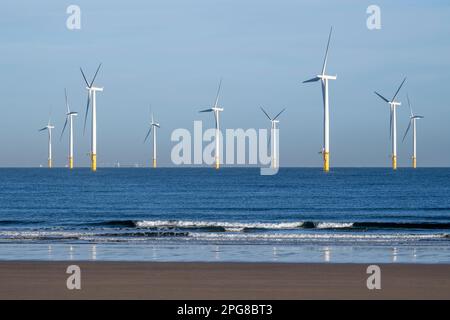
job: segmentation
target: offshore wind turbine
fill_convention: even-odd
[[[153,113],[151,113],[151,120],[150,127],[144,140],[144,142],[146,141],[149,136],[152,132],[153,130],[153,156],[152,160],[153,164],[153,168],[156,168],[157,151],[156,142],[156,134],[157,128],[160,128],[160,124],[154,121]]]
[[[324,109],[324,123],[323,146],[322,150],[323,158],[323,170],[327,173],[329,170],[329,155],[330,151],[329,144],[329,129],[330,125],[329,112],[329,93],[328,84],[329,80],[336,80],[338,76],[331,76],[326,74],[326,70],[328,57],[328,52],[333,29],[331,26],[330,30],[326,50],[323,64],[321,74],[320,74],[313,78],[305,81],[303,83],[315,82],[321,80],[323,101]]]
[[[391,100],[389,100],[377,92],[374,93],[387,103],[389,104],[390,110],[390,138],[392,139],[391,143],[392,153],[391,158],[392,156],[392,167],[395,171],[397,168],[397,139],[396,108],[401,105],[401,102],[394,101],[407,78],[405,77]]]
[[[50,120],[49,118],[48,124],[44,127],[38,130],[41,131],[39,132],[47,130],[48,132],[48,168],[52,168],[52,129],[56,128],[55,127],[51,125]]]
[[[417,150],[416,129],[416,120],[421,119],[425,118],[424,117],[419,115],[414,115],[411,105],[409,97],[409,95],[407,95],[408,107],[409,105],[410,113],[410,119],[409,124],[403,138],[403,142],[404,141],[412,125],[413,131],[412,130],[413,142],[413,147],[412,166],[415,170],[417,166]]]
[[[278,168],[279,166],[278,160],[277,157],[277,133],[278,129],[277,126],[279,122],[280,121],[276,119],[287,109],[285,108],[274,117],[272,119],[265,110],[261,107],[261,109],[263,112],[271,122],[271,133],[269,139],[270,144],[271,148],[271,160],[272,168]]]
[[[215,168],[219,170],[220,164],[220,156],[219,151],[220,145],[219,141],[220,137],[219,114],[219,113],[223,111],[224,109],[219,107],[218,104],[221,87],[222,82],[222,78],[220,80],[216,97],[215,102],[212,108],[206,109],[199,111],[200,112],[212,112],[214,113],[215,123]]]
[[[70,109],[68,101],[67,91],[65,88],[65,102],[67,111],[66,116],[66,118],[63,129],[61,133],[60,139],[62,139],[62,137],[65,131],[67,124],[69,124],[69,169],[73,169],[73,117],[79,115],[77,114],[79,113],[70,111]]]
[[[92,115],[91,136],[91,150],[90,154],[91,160],[91,170],[96,172],[97,166],[97,128],[96,105],[96,91],[102,92],[104,88],[100,87],[96,87],[93,85],[96,77],[100,68],[102,64],[100,63],[91,82],[88,82],[84,73],[81,67],[80,68],[83,78],[86,84],[86,88],[88,91],[87,103],[84,124],[84,132],[86,128],[86,122],[89,110],[89,107],[92,99]]]

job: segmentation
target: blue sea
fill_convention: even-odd
[[[386,168],[336,168],[327,174],[318,168],[281,168],[278,174],[273,176],[260,176],[258,168],[223,168],[217,171],[210,168],[100,168],[95,174],[84,168],[71,171],[61,168],[50,169],[38,168],[34,169],[0,169],[0,260],[78,260],[121,261],[200,261],[366,263],[377,262],[408,263],[450,263],[450,168],[399,169],[395,172]]]

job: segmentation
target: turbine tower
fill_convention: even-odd
[[[391,143],[392,153],[392,167],[395,171],[397,168],[397,139],[396,108],[402,104],[396,101],[395,100],[399,92],[406,80],[406,77],[405,77],[391,100],[389,100],[377,92],[374,93],[387,103],[389,104],[390,110],[390,138],[392,139]]]
[[[67,94],[67,90],[65,88],[65,102],[67,110],[66,117],[66,118],[63,129],[61,133],[60,139],[62,139],[62,137],[65,131],[67,125],[69,122],[69,169],[73,169],[73,117],[78,115],[78,113],[76,112],[71,112],[69,106]]]
[[[151,113],[151,120],[150,127],[144,140],[144,142],[145,142],[151,133],[153,128],[153,162],[153,168],[156,168],[157,151],[156,142],[156,134],[157,128],[160,128],[160,124],[154,121],[153,113]]]
[[[48,123],[46,126],[39,130],[40,132],[43,131],[47,130],[48,132],[48,168],[52,168],[52,129],[54,129],[54,126],[52,126],[49,119]]]
[[[215,168],[218,169],[220,168],[220,153],[219,155],[220,149],[220,138],[219,117],[219,113],[223,111],[224,109],[219,107],[218,105],[220,90],[221,90],[222,78],[219,83],[218,89],[216,97],[215,102],[212,108],[211,108],[199,111],[202,112],[212,112],[214,113],[215,123]]]
[[[286,107],[273,118],[271,118],[265,110],[261,107],[261,109],[263,112],[271,122],[271,133],[269,138],[269,142],[271,147],[271,158],[272,168],[274,169],[279,167],[279,165],[277,157],[277,133],[278,129],[277,126],[279,122],[280,121],[276,119],[285,111]]]
[[[412,125],[413,131],[412,130],[413,142],[413,151],[412,162],[412,166],[415,170],[417,167],[417,150],[416,129],[416,120],[421,119],[425,118],[424,117],[419,115],[414,115],[410,102],[409,96],[407,94],[407,99],[410,110],[410,119],[409,124],[403,138],[403,142],[404,141]]]
[[[329,129],[330,125],[329,114],[329,99],[328,80],[336,80],[337,76],[326,75],[326,70],[328,55],[329,46],[333,28],[331,27],[329,34],[324,60],[322,68],[321,74],[311,79],[304,81],[303,83],[315,82],[321,80],[324,109],[324,139],[322,151],[323,157],[323,168],[325,172],[329,172],[329,154],[330,150],[329,145]]]
[[[100,63],[91,82],[88,82],[82,68],[80,68],[83,78],[86,84],[86,88],[88,91],[87,104],[84,123],[84,132],[86,128],[86,122],[89,110],[90,102],[92,99],[92,110],[91,143],[91,151],[90,155],[91,159],[91,170],[96,172],[97,166],[97,130],[96,123],[97,125],[96,110],[96,91],[102,92],[104,88],[96,87],[93,85],[96,77],[101,66],[101,63]]]

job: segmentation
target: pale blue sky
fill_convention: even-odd
[[[221,119],[223,128],[263,128],[269,125],[259,108],[262,104],[272,114],[287,106],[280,120],[281,166],[321,166],[321,157],[317,153],[322,147],[322,104],[319,84],[301,84],[320,71],[329,28],[335,26],[329,57],[329,73],[339,76],[330,86],[331,122],[331,166],[389,166],[389,108],[372,93],[376,90],[390,97],[405,75],[409,78],[399,97],[405,103],[399,110],[399,165],[410,165],[410,140],[402,144],[400,140],[409,121],[405,95],[409,91],[416,112],[427,117],[418,123],[419,166],[450,166],[450,103],[447,94],[450,83],[450,4],[446,1],[333,1],[243,0],[71,1],[15,1],[0,3],[0,91],[2,112],[0,118],[0,166],[34,166],[47,163],[46,135],[36,131],[47,123],[50,107],[55,127],[54,162],[58,167],[66,164],[67,138],[59,143],[59,134],[64,122],[64,86],[68,89],[72,109],[82,113],[76,121],[76,165],[88,165],[89,134],[82,134],[86,92],[78,67],[82,66],[91,76],[100,61],[104,65],[96,82],[106,90],[98,96],[98,162],[148,163],[152,146],[142,144],[147,128],[149,103],[162,127],[159,133],[159,164],[170,165],[170,134],[176,128],[192,129],[194,120],[205,120],[204,126],[213,126],[212,117],[196,113],[213,102],[218,80],[223,77],[222,105],[225,109]],[[78,4],[82,11],[82,29],[76,32],[66,29],[66,9],[69,4]],[[374,3],[381,7],[382,30],[370,31],[366,28],[366,7]]]

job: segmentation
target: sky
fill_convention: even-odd
[[[338,1],[262,0],[185,0],[119,1],[51,0],[30,1],[1,1],[0,38],[0,167],[35,167],[47,163],[47,135],[37,130],[46,125],[50,114],[54,126],[54,166],[64,166],[67,161],[67,137],[59,138],[65,120],[64,87],[68,90],[71,108],[81,114],[75,121],[75,165],[89,166],[90,130],[83,134],[83,121],[87,93],[79,69],[80,65],[91,78],[99,62],[104,63],[95,83],[105,89],[98,96],[98,164],[150,164],[151,144],[143,142],[150,121],[149,104],[161,126],[158,135],[158,161],[161,166],[172,166],[170,154],[175,143],[170,140],[171,133],[179,127],[193,131],[193,120],[203,120],[204,128],[214,126],[212,115],[197,112],[213,104],[219,79],[223,78],[221,105],[225,110],[221,115],[221,128],[267,128],[270,124],[258,107],[263,106],[270,113],[275,114],[285,107],[286,111],[280,118],[280,166],[321,167],[323,109],[320,84],[301,84],[320,72],[330,25],[334,28],[328,59],[328,73],[338,77],[330,86],[331,138],[331,166],[367,167],[390,166],[389,107],[373,94],[374,89],[391,98],[403,78],[408,77],[399,97],[403,104],[398,110],[399,166],[408,166],[411,161],[411,138],[401,141],[409,120],[406,93],[410,95],[414,112],[426,117],[418,123],[418,165],[423,166],[450,166],[450,103],[447,95],[450,83],[450,3],[446,1],[409,1],[353,0]],[[81,30],[68,30],[66,8],[73,3],[81,8]],[[381,30],[369,30],[366,25],[368,5],[377,4],[381,10]]]

